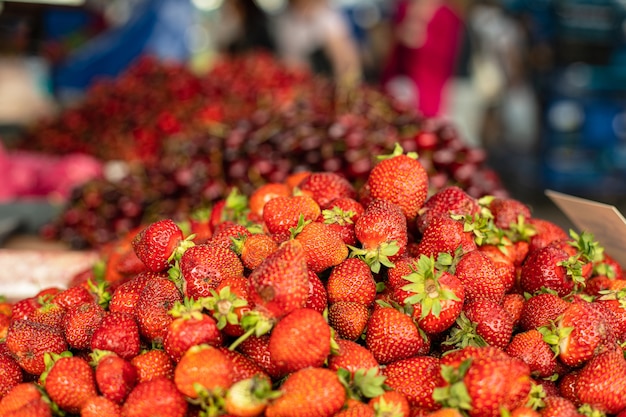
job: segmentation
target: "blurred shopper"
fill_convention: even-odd
[[[286,9],[277,16],[273,26],[277,52],[280,58],[290,66],[306,68],[315,72],[332,76],[340,83],[353,83],[361,79],[362,69],[357,45],[345,16],[338,10],[334,8],[325,0],[289,0]]]
[[[394,33],[390,53],[382,73],[383,86],[388,92],[405,102],[414,104],[419,112],[427,116],[437,116],[444,112],[446,107],[444,91],[455,70],[462,40],[463,30],[462,14],[456,6],[444,0],[399,0],[393,21]]]

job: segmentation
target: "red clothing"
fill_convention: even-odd
[[[404,75],[410,78],[415,83],[419,96],[417,108],[424,116],[435,116],[440,114],[444,108],[443,93],[447,82],[453,75],[461,43],[463,22],[459,15],[448,5],[442,4],[434,13],[426,28],[426,36],[423,44],[417,48],[411,48],[397,42],[393,47],[391,54],[382,74],[384,84],[395,76]],[[401,1],[398,10],[397,22],[401,22],[406,15],[407,1]]]

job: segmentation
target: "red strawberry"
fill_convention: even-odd
[[[569,237],[565,230],[555,223],[548,220],[532,217],[526,222],[533,227],[535,231],[534,235],[530,237],[529,244],[529,254],[536,250],[544,247],[556,240],[568,239]]]
[[[348,398],[343,408],[337,413],[332,416],[337,417],[375,417],[376,413],[374,410],[373,406],[356,399]]]
[[[138,354],[140,350],[140,337],[138,324],[133,317],[125,313],[109,312],[100,322],[100,323],[94,331],[91,338],[90,345],[92,350],[101,350],[114,352],[121,357],[128,360]]]
[[[169,379],[173,379],[174,373],[174,366],[173,362],[167,353],[160,349],[151,349],[140,353],[131,359],[131,364],[137,369],[139,382],[143,382],[162,377]]]
[[[296,227],[301,216],[304,221],[315,221],[322,212],[317,202],[308,196],[302,195],[297,196],[281,197],[275,198],[267,202],[264,207],[263,216],[264,223],[270,233],[277,236],[279,240],[283,240],[288,237],[290,233],[289,229]]]
[[[439,270],[433,258],[422,255],[417,262],[414,271],[404,277],[406,284],[401,287],[402,299],[396,299],[399,303],[412,305],[414,309],[414,316],[418,322],[419,327],[427,333],[434,334],[443,332],[452,326],[461,312],[465,298],[465,290],[459,279],[444,271]]]
[[[496,272],[496,267],[489,257],[480,251],[476,250],[462,255],[456,266],[455,273],[456,277],[461,281],[465,289],[466,301],[490,300],[496,302],[501,302],[506,290],[505,284]]]
[[[301,244],[293,240],[288,240],[249,275],[249,298],[254,307],[266,312],[275,317],[280,317],[295,309],[303,306],[308,296],[309,288],[305,254]]]
[[[401,207],[402,211],[408,220],[415,219],[420,209],[426,200],[428,193],[428,173],[417,158],[417,154],[413,153],[404,154],[404,149],[397,143],[392,154],[381,158],[382,160],[370,171],[367,181],[371,197],[375,199],[383,199]]]
[[[417,225],[419,231],[423,233],[430,222],[433,218],[443,216],[448,218],[451,214],[464,215],[474,215],[479,213],[480,207],[477,201],[458,186],[450,185],[439,190],[428,198],[418,212]]]
[[[45,297],[40,297],[40,306],[35,309],[29,314],[28,319],[33,322],[43,324],[58,329],[62,329],[62,324],[66,311],[66,309],[58,305],[51,302],[53,296],[49,296]]]
[[[321,208],[326,208],[332,200],[339,198],[356,198],[357,194],[353,185],[344,177],[334,172],[313,172],[301,181],[297,186],[303,194],[309,196],[315,200]]]
[[[339,234],[347,245],[355,246],[357,243],[355,232],[355,223],[361,216],[365,210],[362,204],[356,200],[351,198],[337,198],[330,202],[327,208],[322,211],[321,218],[317,221],[322,221]]]
[[[280,388],[281,396],[268,405],[265,415],[269,417],[310,417],[323,416],[330,417],[341,409],[346,399],[346,392],[336,373],[328,369],[322,368],[305,368],[289,375]]]
[[[87,361],[82,358],[75,356],[63,357],[56,360],[48,372],[42,377],[44,387],[51,400],[55,402],[61,409],[70,413],[79,413],[81,408],[88,399],[97,395],[96,385],[93,370]]]
[[[250,213],[262,219],[263,209],[264,205],[270,200],[278,196],[286,197],[291,195],[291,190],[286,184],[273,182],[275,183],[266,183],[258,187],[250,194],[249,203]]]
[[[148,339],[155,342],[162,342],[167,332],[167,328],[173,319],[169,312],[176,302],[181,302],[184,298],[173,281],[166,278],[155,277],[147,282],[136,305],[135,313],[141,334]]]
[[[167,274],[150,272],[146,271],[135,276],[120,284],[111,295],[111,300],[109,303],[109,311],[114,312],[119,312],[135,316],[135,307],[147,282],[156,277],[167,278]]]
[[[248,228],[241,224],[240,224],[227,221],[216,226],[216,228],[211,238],[205,243],[213,245],[219,246],[225,249],[232,249],[233,245],[233,240],[251,236],[252,234]]]
[[[147,269],[151,271],[158,272],[163,271],[171,266],[173,257],[177,251],[183,250],[194,243],[190,241],[185,241],[182,230],[172,219],[164,219],[154,222],[143,229],[133,238],[132,245],[134,250],[140,260],[145,264]]]
[[[185,352],[175,368],[174,375],[174,380],[176,387],[181,393],[190,398],[198,398],[202,395],[198,390],[197,386],[199,386],[201,391],[211,392],[217,389],[226,390],[231,386],[234,381],[234,376],[233,374],[234,366],[230,359],[218,349],[212,346],[206,345],[196,345]]]
[[[242,342],[237,348],[237,350],[249,358],[266,372],[273,380],[278,379],[284,376],[280,369],[274,364],[270,356],[269,347],[269,335],[265,334],[257,337],[253,334]]]
[[[174,383],[169,379],[162,377],[158,377],[147,381],[139,383],[131,392],[122,407],[122,415],[126,417],[151,417],[159,415],[171,417],[183,417],[187,414],[188,405],[183,394],[178,391]]]
[[[69,309],[71,307],[85,303],[89,303],[95,301],[94,295],[84,286],[75,286],[66,289],[55,295],[51,301],[52,303],[56,304],[65,309]]]
[[[318,273],[337,265],[344,261],[348,255],[348,248],[339,234],[334,231],[326,224],[319,222],[310,222],[308,223],[300,222],[296,228],[292,229],[292,233],[296,240],[300,242],[305,252],[307,268],[312,271]]]
[[[206,297],[210,295],[210,290],[215,289],[224,278],[243,275],[244,269],[240,259],[232,250],[211,244],[203,244],[188,248],[181,257],[178,265],[183,283],[184,292],[187,297],[193,298]]]
[[[433,394],[435,388],[444,384],[443,380],[440,373],[440,364],[439,359],[429,356],[416,356],[390,363],[385,366],[383,373],[386,377],[385,384],[395,391],[400,393],[406,397],[411,407],[419,407],[423,409],[431,411],[441,407],[434,401]]]
[[[557,367],[556,359],[550,345],[543,340],[543,336],[537,329],[531,329],[514,335],[511,341],[504,351],[511,356],[519,358],[525,362],[529,367],[532,375],[542,378],[550,377],[555,374]]]
[[[515,286],[517,282],[517,269],[515,263],[514,258],[504,253],[507,252],[513,252],[512,246],[481,245],[477,249],[489,258],[494,265],[496,274],[504,284],[505,292],[511,291]]]
[[[392,415],[396,415],[409,416],[411,412],[409,403],[406,396],[397,391],[386,391],[382,394],[369,400],[368,404],[375,410],[376,415],[385,415],[385,413]]]
[[[98,390],[103,396],[117,404],[122,404],[130,392],[138,382],[138,375],[137,368],[133,366],[130,362],[110,352],[97,350],[92,352],[91,356],[95,369],[95,379]]]
[[[355,225],[355,232],[357,239],[361,244],[361,248],[352,248],[352,256],[360,257],[368,263],[373,272],[378,273],[382,265],[392,268],[394,261],[403,257],[406,252],[408,240],[407,222],[400,207],[386,200],[380,199],[374,199],[367,207],[364,213],[357,221]]]
[[[271,332],[268,346],[272,362],[284,373],[290,373],[306,367],[322,367],[330,353],[331,345],[331,329],[321,313],[311,309],[300,308],[292,311],[282,318],[274,327]]]
[[[525,223],[532,217],[530,207],[516,199],[508,197],[504,198],[500,197],[495,197],[487,205],[488,208],[493,216],[493,221],[496,227],[503,229],[509,229],[513,225],[517,224],[520,216],[524,219]]]
[[[476,249],[477,246],[474,240],[474,236],[471,232],[464,230],[464,225],[463,221],[455,220],[450,217],[444,217],[440,216],[431,220],[428,226],[424,231],[421,239],[417,247],[418,254],[429,256],[437,256],[441,253],[448,253],[453,257],[460,247],[464,253],[470,252]]]
[[[40,304],[37,299],[37,297],[29,297],[20,300],[14,303],[12,307],[12,316],[13,320],[19,320],[28,318],[32,311],[33,311],[40,306]]]
[[[103,396],[96,396],[88,399],[84,404],[80,411],[81,417],[122,417],[122,410],[120,405]]]
[[[260,265],[265,258],[266,258],[278,248],[278,244],[276,242],[270,235],[264,234],[252,234],[252,235],[239,238],[234,240],[233,244],[235,252],[239,254],[244,267],[249,270],[253,270]]]
[[[571,303],[551,327],[540,328],[545,340],[553,346],[561,362],[568,366],[573,367],[581,366],[599,353],[606,349],[612,335],[604,317],[589,302],[578,300]]]
[[[70,307],[64,316],[62,325],[63,333],[68,344],[72,348],[82,350],[90,348],[93,334],[95,330],[99,325],[107,313],[100,305],[93,301]]]
[[[544,326],[549,325],[551,321],[555,320],[566,310],[570,303],[553,292],[542,292],[528,298],[524,304],[521,312],[519,324],[523,330],[535,329]]]
[[[513,330],[513,323],[510,317],[502,305],[490,300],[483,300],[467,303],[464,307],[463,312],[457,321],[457,325],[451,331],[445,343],[459,347],[467,346],[467,344],[475,344],[475,346],[484,346],[484,342],[488,345],[498,347],[502,349],[506,348],[512,336]]]
[[[6,395],[13,387],[23,382],[23,377],[22,370],[17,362],[11,357],[5,354],[0,354],[0,399]]]
[[[328,359],[328,363],[327,367],[332,370],[336,371],[343,368],[348,371],[353,375],[358,369],[366,369],[377,368],[380,366],[371,352],[359,343],[350,340],[338,339],[336,342],[338,347],[337,351],[332,354]]]
[[[328,294],[328,299],[330,303],[342,302],[357,302],[367,306],[371,305],[374,301],[376,296],[376,284],[369,266],[366,262],[358,258],[348,258],[332,269],[328,278],[326,286]]]
[[[511,319],[515,328],[517,328],[526,300],[522,294],[516,293],[507,293],[503,298],[502,303],[503,309],[507,312]]]
[[[549,396],[544,399],[545,406],[540,410],[540,417],[580,417],[581,415],[578,411],[575,405],[569,400],[562,397],[557,396]]]
[[[578,397],[582,402],[608,414],[616,414],[626,409],[626,362],[621,349],[613,349],[599,354],[589,360],[581,370],[576,380],[575,390]]]
[[[390,306],[381,306],[374,309],[367,323],[365,344],[380,364],[386,364],[410,357],[419,353],[426,343],[417,326],[410,316]]]
[[[46,325],[31,322],[27,320],[19,320],[12,323],[8,330],[6,341],[6,346],[22,369],[31,374],[35,375],[39,375],[45,371],[44,356],[47,353],[54,353],[59,354],[67,350],[68,347],[61,331]]]
[[[231,350],[224,346],[217,347],[233,364],[233,380],[235,382],[254,377],[261,379],[271,380],[270,376],[266,373],[264,369],[247,356],[235,350]]]
[[[164,350],[168,353],[174,362],[178,362],[185,352],[194,345],[203,344],[208,344],[214,346],[218,346],[222,344],[223,340],[222,334],[218,328],[217,321],[212,317],[202,312],[203,309],[201,304],[186,300],[186,303],[176,303],[170,313],[175,319],[169,325],[163,341]]]
[[[52,417],[52,411],[48,399],[43,397],[40,387],[33,382],[23,382],[13,387],[7,394],[0,399],[0,415],[10,417]]]
[[[328,305],[328,295],[324,283],[316,273],[308,269],[309,291],[307,297],[307,299],[303,307],[310,308],[319,312],[322,314]]]
[[[358,339],[363,333],[366,327],[370,314],[368,307],[359,302],[345,301],[339,301],[329,305],[328,312],[328,322],[341,338],[354,341]]]

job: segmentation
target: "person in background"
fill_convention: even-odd
[[[289,66],[305,68],[314,72],[331,76],[340,84],[352,84],[360,80],[362,76],[362,68],[357,44],[344,15],[340,11],[333,8],[324,0],[289,0],[286,9],[275,17],[275,21],[273,25],[276,50],[279,57]]]
[[[393,29],[392,43],[387,61],[384,65],[381,76],[384,89],[391,95],[408,104],[414,105],[419,112],[427,117],[438,116],[446,111],[445,90],[456,69],[458,55],[462,44],[463,26],[462,9],[456,4],[442,0],[399,0],[395,14],[392,21]]]

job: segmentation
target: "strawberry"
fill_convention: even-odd
[[[376,295],[376,284],[369,266],[364,260],[357,258],[348,258],[332,269],[328,278],[326,286],[328,294],[328,299],[330,303],[345,302],[357,302],[369,307],[374,302]]]
[[[240,257],[241,261],[246,269],[253,270],[260,265],[265,258],[266,258],[278,248],[278,245],[274,239],[269,235],[261,233],[262,234],[253,234],[249,236],[244,236],[238,239],[234,239],[233,244],[234,250]]]
[[[338,233],[346,244],[353,246],[357,244],[355,229],[355,223],[363,214],[365,210],[362,204],[353,198],[345,198],[336,198],[329,203],[328,207],[323,210],[321,216],[318,220],[323,222]]]
[[[495,226],[501,229],[510,229],[512,225],[517,225],[520,215],[525,222],[532,218],[530,207],[518,200],[510,197],[495,197],[488,202],[487,207],[492,215]]]
[[[353,375],[358,369],[366,369],[377,368],[380,366],[371,352],[359,343],[349,340],[341,339],[336,340],[337,348],[329,357],[327,367],[332,370],[336,371],[340,369],[344,369],[348,371]]]
[[[383,157],[379,157],[380,161],[370,172],[367,181],[371,197],[375,199],[383,199],[401,207],[403,213],[409,221],[416,218],[419,210],[426,200],[428,193],[428,176],[427,172],[418,159],[416,153],[405,154],[401,146],[396,143],[393,153]]]
[[[517,329],[520,319],[521,315],[526,299],[522,294],[516,293],[508,293],[503,296],[502,305],[504,309],[508,314],[512,321],[515,330]]]
[[[411,305],[414,309],[414,316],[418,322],[419,327],[427,333],[434,334],[443,332],[452,326],[462,311],[465,295],[465,291],[459,279],[445,271],[440,271],[433,258],[422,255],[417,262],[414,271],[404,277],[406,284],[401,287],[403,299],[396,299],[397,302]]]
[[[517,270],[514,259],[506,254],[510,246],[482,245],[477,248],[478,250],[489,258],[492,262],[495,268],[495,272],[504,285],[505,292],[510,292],[515,286],[517,282]]]
[[[566,310],[570,303],[564,299],[560,297],[553,291],[539,293],[528,298],[524,304],[521,312],[519,321],[520,327],[524,330],[534,329],[548,325]]]
[[[251,231],[245,226],[240,224],[227,221],[216,226],[216,228],[211,238],[205,243],[213,245],[219,246],[225,249],[232,249],[234,239],[239,239],[244,237],[248,237],[252,235]]]
[[[589,302],[578,300],[571,303],[555,322],[548,326],[539,328],[543,335],[545,340],[550,344],[562,363],[571,367],[581,366],[602,351],[606,350],[611,336],[610,329],[600,312],[593,307]]]
[[[80,411],[81,417],[122,417],[122,410],[121,406],[105,397],[100,395],[101,396],[90,397],[84,404]]]
[[[6,346],[22,369],[32,375],[39,375],[45,371],[44,357],[46,353],[54,353],[59,354],[67,350],[68,346],[61,331],[46,325],[38,323],[34,323],[28,320],[13,321],[9,328],[6,339]]]
[[[69,307],[63,319],[62,326],[64,336],[69,346],[74,349],[85,350],[90,348],[92,337],[95,330],[100,324],[107,313],[99,304],[93,301]]]
[[[374,199],[366,208],[365,212],[357,221],[355,225],[355,233],[361,248],[351,247],[351,256],[360,258],[367,262],[374,273],[380,272],[381,266],[394,267],[393,261],[405,256],[408,239],[407,222],[399,206],[382,199]]]
[[[135,312],[141,335],[152,341],[161,343],[167,332],[167,328],[173,319],[169,312],[176,303],[183,301],[183,296],[173,281],[166,278],[157,277],[148,281],[144,287],[136,306]]]
[[[461,282],[465,290],[466,301],[490,300],[496,302],[501,302],[506,290],[505,284],[496,272],[496,267],[489,257],[480,251],[476,250],[462,254],[458,261],[455,271],[455,275]]]
[[[331,345],[331,329],[321,313],[311,309],[300,308],[292,311],[283,317],[273,328],[271,332],[268,347],[272,361],[283,373],[290,373],[306,367],[322,367],[330,353]]]
[[[498,347],[504,349],[508,344],[512,336],[513,330],[513,324],[510,317],[502,305],[489,300],[484,300],[467,303],[464,307],[463,311],[458,318],[455,325],[447,335],[446,339],[442,342],[444,346],[453,346],[457,348],[468,346],[474,346],[478,347],[491,346]]]
[[[23,382],[23,375],[22,370],[17,362],[11,357],[5,354],[0,354],[0,399],[6,395],[13,387]]]
[[[544,247],[556,240],[568,239],[569,237],[565,230],[555,223],[549,220],[532,217],[526,222],[533,227],[535,231],[534,235],[530,237],[529,244],[529,254],[536,250]]]
[[[305,195],[309,196],[317,202],[321,208],[325,208],[329,206],[330,202],[338,198],[349,198],[354,199],[357,197],[357,193],[353,185],[345,177],[335,172],[313,172],[303,179],[298,185],[299,190]]]
[[[374,408],[375,415],[408,416],[410,415],[410,405],[406,396],[397,391],[392,390],[390,391],[386,391],[382,394],[369,400],[368,404]]]
[[[136,368],[128,361],[111,352],[94,350],[91,354],[91,362],[95,367],[95,379],[98,390],[103,396],[117,404],[122,404],[130,392],[138,382],[138,373]]]
[[[343,408],[337,413],[332,416],[336,417],[375,417],[376,415],[373,406],[353,398],[348,398]]]
[[[151,417],[156,416],[183,417],[187,414],[188,405],[182,393],[177,390],[175,384],[169,379],[162,377],[159,377],[137,384],[128,396],[122,407],[122,415],[126,417]]]
[[[419,210],[416,222],[419,232],[423,233],[430,222],[433,218],[442,216],[447,217],[452,214],[465,215],[474,215],[479,213],[480,209],[479,202],[458,186],[450,185],[439,190],[429,197],[427,199]]]
[[[217,347],[233,364],[233,380],[235,382],[254,377],[271,381],[270,376],[257,364],[249,357],[235,350],[231,350],[224,346]]]
[[[540,417],[581,417],[575,405],[569,400],[565,398],[553,395],[545,398],[544,401],[545,405],[540,411]]]
[[[374,309],[367,323],[365,344],[380,364],[386,364],[413,356],[419,353],[426,343],[417,326],[413,321],[410,316],[390,306],[381,306]]]
[[[440,388],[436,388],[433,395],[436,401],[444,406],[454,406],[466,411],[469,416],[486,416],[499,417],[502,410],[510,411],[524,404],[531,389],[530,369],[522,360],[511,357],[496,347],[487,347],[483,348],[464,348],[456,353],[442,357],[442,375],[447,384]]]
[[[339,301],[329,305],[328,312],[328,319],[329,323],[336,332],[339,337],[353,341],[359,339],[365,329],[370,316],[370,312],[367,306],[359,302],[347,301]]]
[[[192,298],[206,297],[210,295],[210,290],[216,288],[222,280],[228,277],[239,276],[243,275],[244,269],[240,259],[232,250],[211,244],[201,244],[187,249],[181,258],[178,264],[181,277],[185,296]],[[174,280],[178,279],[176,272],[170,269],[170,275]]]
[[[292,234],[298,242],[300,242],[305,252],[307,266],[309,270],[318,273],[337,265],[344,261],[348,255],[348,248],[339,234],[334,231],[326,224],[318,222],[305,222],[303,221],[298,223],[297,227],[292,229]]]
[[[163,271],[170,267],[173,259],[177,252],[182,251],[194,243],[192,241],[184,239],[183,233],[179,226],[171,219],[163,219],[150,224],[140,231],[132,240],[132,246],[137,256],[145,265],[148,270],[155,272]]]
[[[52,298],[51,302],[58,305],[62,308],[67,310],[71,307],[86,303],[94,302],[95,300],[94,296],[86,287],[82,286],[74,286],[66,289],[57,294]]]
[[[321,215],[321,209],[318,203],[311,197],[304,195],[297,195],[286,197],[277,197],[267,202],[264,207],[263,214],[263,221],[269,233],[276,236],[279,241],[283,240],[291,234],[289,229],[297,227],[301,215],[304,221],[314,221]]]
[[[97,395],[97,390],[94,375],[94,371],[86,360],[80,357],[74,356],[69,356],[56,359],[47,373],[42,376],[43,385],[51,400],[55,402],[61,409],[70,413],[79,413],[81,408],[88,399]]]
[[[19,300],[13,304],[12,309],[12,316],[13,320],[19,320],[28,318],[32,311],[33,311],[40,306],[40,304],[37,299],[37,297],[29,297]]]
[[[28,319],[35,323],[40,323],[58,329],[62,329],[62,324],[66,311],[66,309],[57,304],[52,303],[52,295],[47,297],[40,297],[40,306],[35,309],[29,314]]]
[[[248,201],[250,213],[262,219],[264,205],[270,200],[276,197],[287,197],[291,195],[291,189],[286,184],[273,182],[274,183],[266,183],[256,188],[250,195],[249,202]]]
[[[218,346],[222,344],[223,340],[222,334],[218,328],[217,321],[212,317],[202,312],[203,309],[200,303],[186,299],[184,303],[176,303],[170,312],[174,319],[169,325],[163,341],[164,350],[168,353],[174,362],[178,362],[184,353],[190,348],[195,345],[205,343],[214,346]]]
[[[241,324],[242,317],[250,311],[248,300],[248,278],[241,276],[224,279],[215,290],[211,291],[211,296],[203,298],[197,301],[216,321],[217,328],[226,336],[242,336],[245,332]]]
[[[119,312],[134,315],[137,302],[147,282],[157,277],[166,278],[168,274],[162,273],[156,273],[147,271],[136,275],[130,278],[119,285],[112,294],[109,304],[109,311],[114,312]]]
[[[385,384],[393,390],[405,396],[411,407],[418,407],[431,411],[441,407],[434,401],[433,394],[435,388],[443,385],[444,382],[440,374],[440,360],[434,357],[419,355],[390,363],[385,366],[383,373],[386,377]]]
[[[254,334],[242,341],[237,350],[250,359],[254,363],[260,367],[274,380],[278,379],[285,376],[272,360],[269,349],[269,334],[264,334],[258,337]]]
[[[281,395],[267,406],[265,416],[270,417],[313,417],[320,416],[331,417],[341,409],[346,399],[346,392],[336,373],[328,369],[322,368],[305,368],[288,375],[284,382],[280,387]]]
[[[612,349],[605,352],[599,353],[588,361],[581,370],[576,380],[575,389],[577,396],[582,402],[590,405],[597,410],[610,414],[616,414],[623,410],[626,410],[626,362],[621,349]]]
[[[138,324],[134,318],[128,314],[115,312],[109,312],[100,322],[100,323],[93,332],[90,343],[91,350],[101,350],[114,352],[121,357],[128,360],[138,354],[140,350],[140,336]]]
[[[599,298],[594,300],[594,305],[598,306],[599,310],[610,324],[612,330],[618,342],[622,342],[626,341],[626,288],[616,291],[606,290],[601,293]]]
[[[151,349],[142,352],[135,356],[130,360],[132,365],[137,369],[138,375],[138,382],[145,382],[160,377],[171,379],[173,379],[174,373],[174,363],[166,352],[160,349]]]
[[[544,378],[549,377],[555,374],[557,368],[557,364],[555,356],[548,343],[543,340],[543,336],[537,329],[531,329],[524,332],[518,333],[514,335],[511,341],[505,349],[506,353],[513,357],[516,357],[524,361],[529,367],[532,375],[537,377]]]
[[[440,216],[432,219],[424,231],[417,247],[417,253],[421,255],[432,256],[437,256],[441,253],[447,253],[454,256],[460,246],[463,253],[471,252],[477,248],[473,233],[464,229],[464,222],[450,217]]]
[[[40,387],[33,382],[23,382],[16,385],[5,395],[0,400],[0,416],[31,417],[52,417],[52,411],[48,399],[43,396]]]
[[[235,366],[226,355],[216,348],[212,346],[203,344],[194,346],[187,350],[180,360],[176,365],[174,372],[174,380],[176,387],[181,393],[190,398],[199,398],[203,392],[211,393],[216,390],[226,390],[231,386],[234,381],[233,371]]]
[[[295,309],[303,306],[307,299],[309,287],[305,253],[300,243],[294,240],[290,240],[281,245],[281,247],[265,259],[263,263],[252,272],[249,277],[249,298],[254,307],[266,312],[275,317],[280,317]]]
[[[251,377],[233,383],[226,393],[224,399],[224,409],[228,414],[239,417],[254,417],[262,415],[271,399],[278,398],[281,392],[272,390],[271,382],[264,378]]]
[[[316,273],[308,269],[308,275],[309,289],[308,293],[307,298],[303,306],[317,311],[321,313],[325,311],[328,306],[328,295],[324,283]]]

